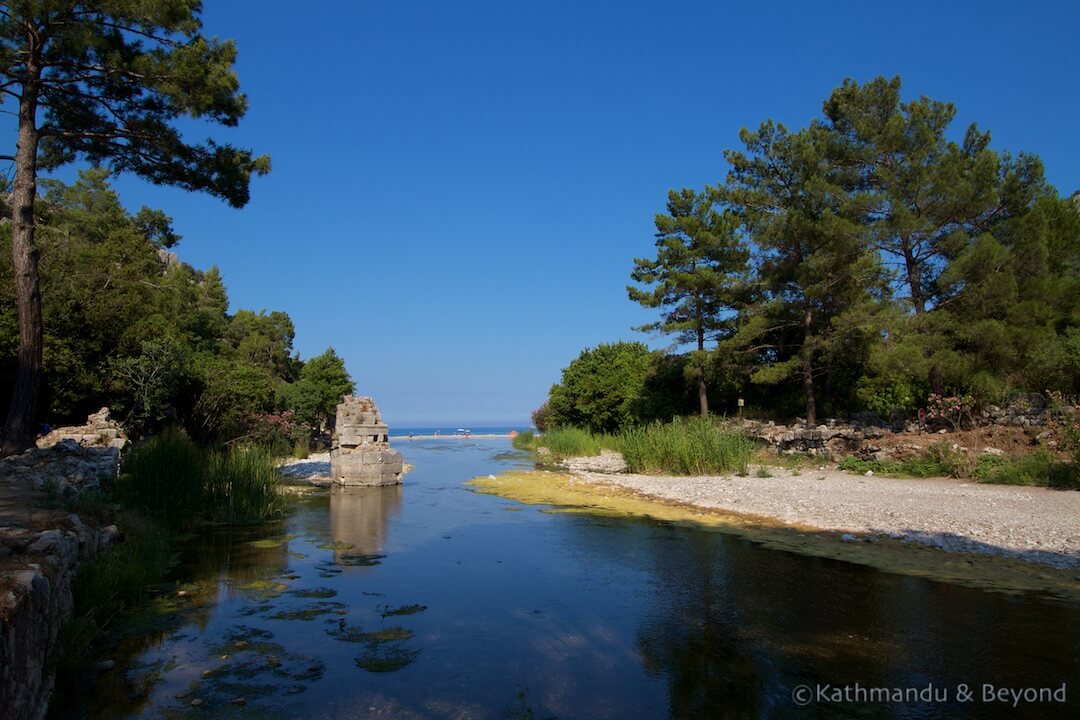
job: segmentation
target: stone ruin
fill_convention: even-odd
[[[383,422],[374,400],[369,397],[346,396],[337,407],[335,431],[330,455],[331,481],[342,486],[376,486],[401,484],[404,467],[401,453],[390,448],[388,440],[388,427]]]

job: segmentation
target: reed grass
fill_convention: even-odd
[[[192,525],[202,512],[207,469],[205,453],[180,430],[168,429],[133,450],[125,457],[116,486],[117,499],[126,507],[141,511],[170,528],[176,529]]]
[[[284,498],[278,491],[279,478],[271,452],[267,449],[259,447],[241,447],[210,454],[206,476],[204,509],[210,519],[216,522],[233,523],[255,523],[281,516],[284,511]]]
[[[223,451],[208,451],[197,446],[182,432],[169,429],[129,453],[125,459],[116,490],[118,499],[124,506],[141,511],[171,529],[187,528],[201,520],[228,523],[254,523],[278,517],[284,511],[284,501],[278,492],[279,477],[270,450],[259,447],[238,447]]]
[[[511,443],[514,448],[527,451],[535,450],[538,445],[538,437],[530,430],[519,433],[511,439]]]
[[[733,472],[745,474],[754,447],[752,442],[741,432],[725,429],[709,418],[677,418],[669,423],[655,423],[624,431],[619,438],[619,447],[630,471],[648,473],[669,473],[679,475],[700,475]]]
[[[620,440],[619,436],[604,434],[594,434],[584,429],[573,427],[562,427],[552,429],[544,433],[538,443],[549,450],[554,457],[561,458],[599,455],[602,450],[606,449],[619,450]]]

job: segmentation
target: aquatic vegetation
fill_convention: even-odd
[[[337,591],[329,588],[321,587],[306,589],[300,589],[289,591],[290,595],[301,598],[327,599],[337,595]]]
[[[531,451],[536,449],[537,445],[537,436],[530,430],[517,434],[510,440],[513,447],[519,450]]]
[[[347,612],[345,603],[324,601],[307,605],[301,608],[292,610],[281,610],[266,617],[271,620],[296,620],[309,621],[326,614],[343,614]]]
[[[359,567],[367,567],[379,565],[386,556],[379,554],[350,554],[346,553],[341,555],[333,562],[337,565]]]
[[[295,538],[300,537],[296,534],[290,534],[281,536],[259,539],[261,540],[250,541],[246,544],[250,547],[260,549],[270,549],[283,546]]]
[[[206,478],[205,503],[210,519],[218,522],[235,523],[247,523],[260,522],[282,515],[285,510],[285,499],[278,490],[280,476],[276,469],[274,459],[268,450],[258,447],[237,448],[211,454],[209,458]]]
[[[421,651],[400,647],[378,647],[370,649],[356,658],[355,662],[357,666],[369,672],[380,673],[395,672],[402,669],[415,661]]]
[[[244,582],[235,586],[240,592],[262,598],[271,598],[276,597],[284,591],[288,589],[288,585],[273,580],[263,579],[257,579]]]
[[[340,551],[348,550],[354,548],[354,544],[342,541],[336,541],[321,544],[317,547],[321,549]]]
[[[427,606],[418,604],[412,604],[392,608],[387,606],[379,610],[382,617],[395,616],[403,616],[416,614],[427,610]]]

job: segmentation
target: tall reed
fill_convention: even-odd
[[[584,429],[573,427],[562,427],[549,430],[543,434],[540,440],[541,445],[549,449],[554,456],[558,458],[599,455],[602,449],[618,449],[619,442],[616,436],[605,434],[594,434]]]
[[[132,450],[124,459],[116,487],[117,500],[124,506],[142,511],[170,528],[188,527],[198,518],[203,508],[204,488],[207,467],[205,453],[182,432],[174,429],[168,429]]]
[[[274,518],[282,514],[285,507],[284,499],[278,491],[279,477],[270,450],[260,447],[242,447],[214,453],[209,456],[204,508],[208,518],[216,522],[233,523],[252,523]]]
[[[619,446],[630,471],[649,473],[671,473],[681,475],[698,475],[731,472],[745,473],[753,448],[752,442],[741,432],[723,429],[708,417],[677,418],[669,423],[655,423],[625,431],[619,438]]]

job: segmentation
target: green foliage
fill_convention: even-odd
[[[202,513],[207,470],[205,452],[198,447],[182,432],[170,428],[126,454],[116,486],[117,497],[124,506],[141,511],[169,528],[181,528],[192,525]]]
[[[283,511],[283,501],[276,490],[279,480],[270,451],[256,447],[241,447],[223,451],[209,452],[197,446],[181,431],[168,430],[137,447],[126,456],[116,487],[117,497],[125,506],[139,510],[170,529],[184,529],[202,520],[229,523],[261,522],[279,516]]]
[[[571,457],[592,456],[599,455],[602,450],[606,449],[619,450],[619,441],[616,436],[606,433],[594,433],[584,429],[570,426],[563,426],[552,429],[540,436],[538,444],[543,447],[547,448],[556,459]]]
[[[910,379],[904,377],[864,376],[858,380],[856,387],[856,396],[863,407],[869,410],[876,412],[883,418],[888,419],[894,411],[912,411],[917,409],[917,396],[912,388]]]
[[[539,432],[545,432],[553,426],[555,418],[549,402],[545,401],[537,409],[532,412],[531,417],[533,425]]]
[[[285,507],[284,499],[278,491],[279,477],[271,453],[264,448],[252,446],[235,448],[210,454],[206,478],[204,507],[210,521],[227,523],[257,523],[278,517],[283,514]]]
[[[179,241],[164,213],[144,208],[133,216],[123,208],[103,169],[83,170],[74,185],[42,180],[45,198],[39,203],[37,240],[42,252],[40,267],[46,330],[44,340],[48,421],[55,425],[79,422],[89,413],[107,404],[132,436],[145,437],[172,423],[184,426],[192,437],[205,442],[225,442],[260,432],[258,417],[291,409],[292,404],[304,411],[304,433],[287,434],[280,451],[287,455],[295,442],[310,442],[311,434],[325,426],[339,395],[353,390],[342,360],[331,349],[304,364],[293,356],[293,324],[286,313],[239,311],[229,316],[229,298],[217,268],[201,272],[161,249]],[[11,263],[0,263],[0,381],[0,404],[5,403],[13,378],[18,331],[15,319],[14,282]],[[10,245],[9,226],[0,226],[0,254]]]
[[[669,423],[655,423],[625,431],[619,436],[618,445],[631,472],[670,473],[681,475],[700,475],[730,472],[745,474],[754,445],[741,432],[724,429],[708,418],[693,417],[677,419]]]
[[[550,424],[555,427],[568,425],[588,428],[595,432],[612,432],[636,423],[640,417],[640,405],[650,373],[651,353],[644,344],[635,342],[619,342],[611,344],[602,344],[593,349],[586,349],[563,370],[561,383],[551,387],[548,403],[551,415]]]
[[[203,118],[225,126],[235,126],[248,107],[232,67],[237,54],[233,42],[200,36],[199,4],[183,0],[163,0],[153,3],[128,1],[107,3],[33,1],[13,4],[0,22],[0,45],[6,55],[22,55],[27,61],[4,64],[5,84],[20,87],[19,102],[30,101],[30,87],[36,92],[33,101],[42,109],[40,166],[50,169],[79,158],[137,174],[153,182],[208,192],[239,208],[248,202],[250,176],[269,171],[269,157],[255,157],[251,151],[208,140],[194,143],[185,142],[173,122],[184,116]]]
[[[296,421],[307,428],[309,440],[311,435],[329,427],[336,413],[336,407],[343,396],[352,394],[356,386],[345,367],[343,359],[337,355],[333,348],[328,348],[324,353],[310,359],[303,364],[297,381],[286,386],[283,393],[285,405],[295,413]]]
[[[627,288],[630,299],[650,308],[663,308],[662,319],[638,329],[648,332],[657,331],[674,336],[676,344],[692,344],[699,351],[693,357],[693,381],[699,394],[701,415],[708,415],[705,343],[731,334],[734,330],[734,309],[745,294],[742,281],[748,271],[749,251],[737,233],[739,221],[730,213],[717,210],[714,191],[699,193],[689,189],[668,192],[667,214],[655,216],[657,259],[635,259],[631,279],[650,288],[645,290],[631,286]]]
[[[511,443],[513,447],[520,450],[531,451],[535,450],[538,446],[538,437],[530,430],[518,434],[511,439]]]

